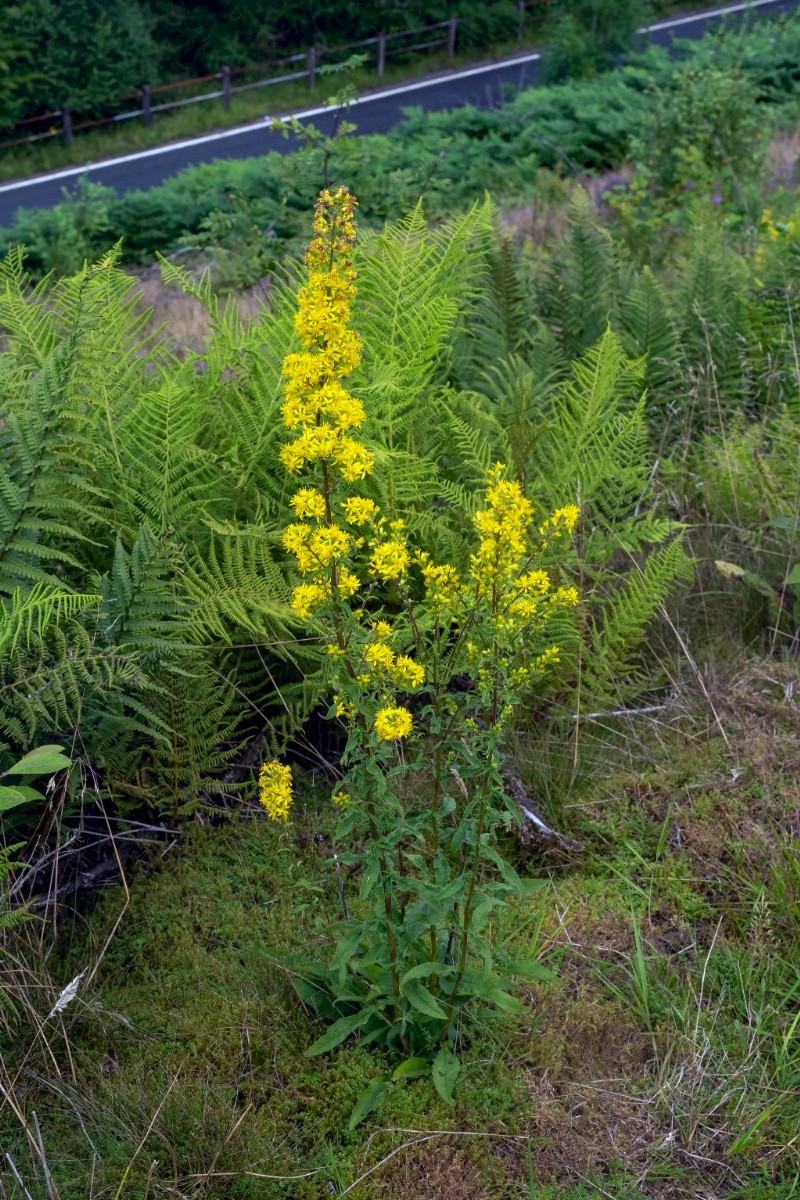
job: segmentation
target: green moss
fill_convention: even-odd
[[[371,1080],[389,1077],[393,1064],[376,1049],[349,1043],[318,1059],[303,1054],[321,1027],[301,1005],[279,960],[281,952],[325,946],[328,923],[338,910],[338,887],[328,868],[329,818],[312,806],[285,829],[249,818],[187,832],[181,848],[137,874],[130,885],[130,902],[92,986],[70,1010],[69,1053],[56,1035],[50,1044],[63,1075],[56,1090],[29,1082],[25,1103],[37,1111],[61,1200],[83,1200],[94,1158],[94,1194],[113,1197],[130,1163],[123,1199],[144,1196],[147,1183],[214,1200],[321,1200],[341,1192],[412,1137],[403,1130],[454,1130],[454,1135],[399,1153],[349,1193],[356,1200],[376,1197],[529,1200],[527,1145],[530,1138],[538,1200],[576,1200],[596,1194],[593,1183],[575,1191],[575,1168],[592,1180],[598,1144],[598,1187],[617,1200],[637,1200],[638,1147],[675,1125],[677,1141],[647,1158],[652,1186],[676,1196],[695,1194],[697,1179],[680,1158],[681,1139],[701,1154],[705,1127],[717,1129],[719,1162],[737,1145],[730,1167],[704,1166],[704,1188],[723,1194],[737,1175],[751,1179],[757,1200],[782,1200],[799,1114],[796,1093],[797,1053],[785,1036],[794,1016],[800,931],[797,872],[766,854],[768,827],[781,801],[780,785],[760,766],[732,782],[722,739],[695,746],[678,735],[660,749],[658,761],[599,782],[587,792],[570,830],[586,844],[586,854],[552,867],[548,890],[491,919],[496,958],[547,953],[558,978],[517,988],[530,1007],[524,1020],[504,1016],[477,1029],[464,1052],[462,1080],[451,1109],[426,1080],[393,1087],[380,1111],[353,1132],[347,1126],[356,1097]],[[124,902],[120,891],[107,893],[52,966],[55,978],[67,981],[104,942]],[[27,1162],[22,1135],[11,1123],[1,1134],[16,1160]],[[19,1049],[42,1075],[52,1072],[40,1045]],[[546,868],[528,853],[520,868],[536,875]],[[636,981],[635,925],[641,930],[641,978]],[[598,1078],[617,1081],[610,1091],[595,1086]],[[468,1139],[464,1130],[496,1136]]]

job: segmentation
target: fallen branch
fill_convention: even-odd
[[[525,820],[533,826],[533,836],[545,841],[555,842],[561,847],[571,853],[581,853],[585,847],[580,842],[549,827],[543,819],[535,812],[532,800],[520,779],[516,776],[507,771],[503,771],[503,778],[509,794],[520,810]],[[523,841],[529,839],[523,833]]]

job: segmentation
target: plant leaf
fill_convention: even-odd
[[[429,990],[416,980],[410,980],[404,989],[404,994],[415,1009],[427,1016],[439,1019],[447,1019],[447,1014]]]
[[[436,1089],[440,1096],[449,1104],[453,1104],[453,1089],[461,1068],[460,1063],[448,1046],[442,1046],[432,1064],[432,1078]]]
[[[394,1082],[406,1079],[420,1078],[431,1074],[432,1066],[430,1060],[420,1057],[413,1057],[406,1060],[397,1067],[392,1076],[392,1081]]]
[[[50,775],[70,767],[72,761],[60,751],[64,748],[54,745],[43,745],[32,750],[4,773],[8,775]]]
[[[364,1010],[342,1017],[335,1022],[332,1026],[305,1051],[306,1056],[313,1056],[325,1053],[334,1048],[343,1041],[352,1033],[364,1025],[372,1014],[371,1010]]]
[[[359,1095],[351,1114],[348,1128],[352,1130],[380,1105],[390,1085],[390,1080],[373,1080]]]
[[[441,976],[445,976],[453,974],[455,970],[454,966],[437,962],[426,962],[415,966],[405,973],[400,980],[400,985],[401,991],[404,991],[407,983],[413,980],[423,978],[435,974]]]
[[[0,786],[0,812],[8,811],[21,805],[37,799],[41,801],[43,797],[33,789],[22,787],[16,787]]]
[[[502,970],[504,974],[545,981],[550,981],[556,978],[556,973],[534,959],[516,959],[503,965]]]
[[[715,565],[718,570],[727,579],[736,578],[742,579],[745,574],[745,569],[737,564],[731,563],[724,560],[715,560]]]

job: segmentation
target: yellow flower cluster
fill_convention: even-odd
[[[481,536],[479,546],[471,561],[471,566],[476,594],[505,600],[498,604],[498,616],[510,627],[527,623],[542,615],[545,610],[560,606],[573,606],[579,602],[576,588],[559,588],[552,591],[549,573],[540,569],[523,571],[524,562],[530,551],[530,533],[533,522],[533,507],[518,482],[504,479],[504,464],[494,464],[489,473],[486,497],[487,507],[475,515],[474,522]],[[557,510],[538,527],[542,549],[553,539],[572,532],[581,512],[576,505],[568,505]],[[433,575],[430,583],[426,577],[429,591],[434,587],[455,588],[452,581],[443,584]]]
[[[353,555],[367,544],[369,573],[375,580],[399,582],[411,564],[400,521],[382,519],[377,503],[363,495],[337,499],[337,484],[361,481],[373,470],[373,455],[350,434],[365,421],[363,403],[347,391],[341,382],[359,363],[361,351],[359,336],[348,326],[356,290],[352,258],[355,241],[355,199],[343,188],[335,193],[322,192],[315,211],[314,236],[306,254],[308,278],[299,295],[296,329],[304,349],[285,358],[283,422],[296,436],[280,452],[283,463],[291,473],[317,466],[316,486],[301,486],[290,501],[296,520],[285,529],[281,539],[305,579],[293,591],[292,605],[299,618],[309,620],[329,601],[349,601],[362,585],[352,566]],[[355,657],[347,648],[338,623],[336,640],[327,647],[337,671],[343,659],[347,681],[378,692],[379,711],[373,727],[386,741],[407,736],[413,723],[409,711],[395,704],[395,689],[414,690],[425,682],[424,668],[387,645],[392,632],[387,622],[377,622],[366,644],[359,675],[355,673]],[[335,691],[335,712],[349,722],[356,720],[359,704]],[[355,608],[350,615],[361,622],[364,611]]]
[[[504,465],[498,463],[491,468],[488,475],[486,497],[487,507],[475,514],[473,519],[480,535],[479,546],[471,561],[472,570],[480,591],[491,591],[499,582],[514,575],[528,549],[527,533],[533,518],[533,506],[523,493],[519,482],[503,479]]]
[[[292,801],[292,792],[291,771],[289,767],[274,760],[262,765],[259,776],[259,798],[271,818],[277,820],[287,820]]]
[[[406,655],[396,655],[385,642],[373,642],[368,645],[365,652],[365,661],[373,675],[388,677],[396,683],[408,690],[418,687],[425,681],[425,669]]]
[[[344,500],[341,506],[345,519],[348,524],[358,527],[373,522],[377,518],[379,511],[377,504],[369,498],[356,496]]]
[[[373,574],[386,581],[399,579],[406,572],[410,562],[410,556],[404,542],[392,539],[379,544],[375,547],[370,560],[370,569]]]
[[[350,311],[355,292],[352,252],[355,241],[355,201],[343,187],[333,196],[324,190],[315,209],[314,237],[305,256],[309,269],[308,282],[300,291],[295,327],[305,349],[287,356],[283,365],[285,401],[281,411],[286,428],[301,431],[296,439],[282,449],[281,458],[288,470],[296,472],[317,459],[335,464],[348,482],[361,480],[372,470],[373,455],[346,432],[363,424],[365,415],[362,403],[345,389],[340,381],[352,372],[360,361],[361,343],[358,334],[349,327]]]
[[[571,534],[580,515],[580,509],[574,505],[569,505],[558,509],[538,528],[543,541],[543,548],[552,538],[560,538],[564,532]]]
[[[427,602],[435,612],[453,608],[460,595],[461,581],[456,568],[449,564],[435,565],[426,551],[419,551],[416,556],[421,568]]]
[[[383,708],[376,713],[374,725],[375,730],[381,739],[387,741],[406,738],[410,733],[412,728],[412,719],[411,714],[406,708],[389,706]]]

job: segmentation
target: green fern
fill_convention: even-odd
[[[8,881],[16,870],[20,869],[25,865],[14,860],[13,856],[22,848],[24,843],[17,843],[6,846],[0,845],[0,963],[1,965],[6,935],[17,929],[23,924],[32,919],[32,914],[24,905],[14,906],[10,905],[6,886]],[[8,990],[2,983],[2,977],[0,973],[0,1008],[12,1016],[18,1016],[18,1010]]]
[[[585,696],[593,701],[606,698],[616,702],[625,702],[632,692],[640,691],[650,677],[636,657],[648,626],[677,585],[691,576],[693,565],[683,549],[682,538],[678,537],[648,555],[643,563],[631,560],[628,571],[619,576],[615,587],[605,586],[602,606],[596,606],[592,622],[592,635],[584,652],[582,685]]]
[[[617,271],[612,241],[608,232],[599,225],[591,200],[582,188],[576,188],[571,198],[568,215],[570,232],[566,245],[560,245],[552,261],[540,295],[542,316],[555,331],[565,354],[570,358],[582,353],[597,341],[609,321],[614,322],[617,303]]]

